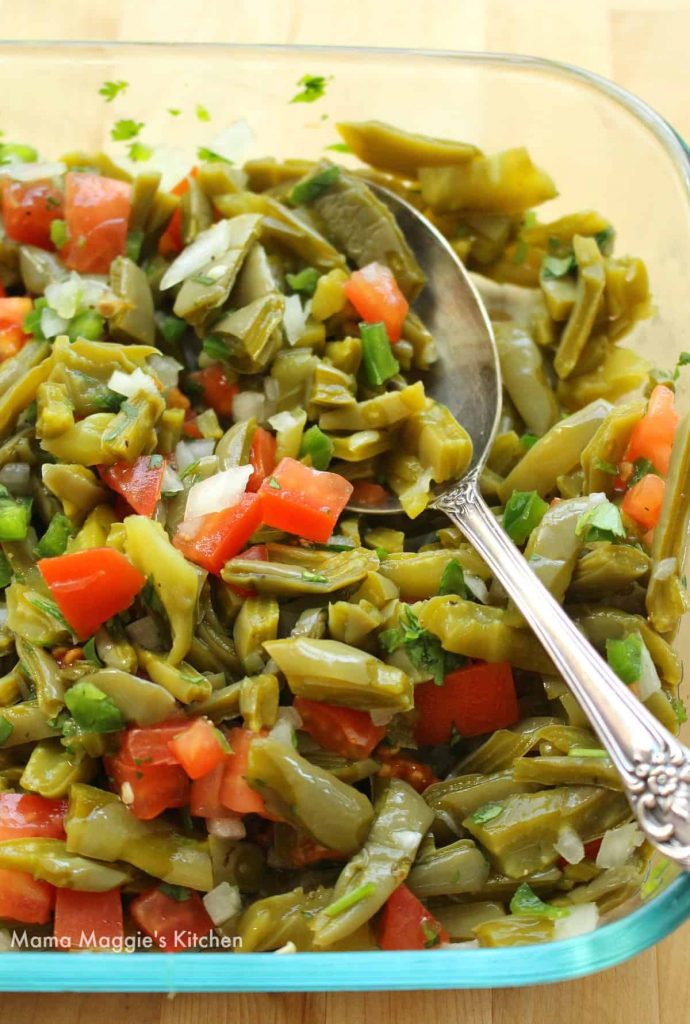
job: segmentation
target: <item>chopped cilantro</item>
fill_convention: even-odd
[[[182,886],[161,882],[158,887],[159,891],[163,892],[164,894],[177,902],[185,902],[190,899],[192,894],[191,890]]]
[[[457,559],[451,559],[444,568],[441,578],[439,588],[439,595],[443,595],[454,594],[464,598],[468,596],[467,588],[465,584],[463,568]]]
[[[143,122],[137,122],[131,119],[122,119],[117,121],[111,130],[111,138],[115,141],[126,141],[136,137],[144,126]]]
[[[152,148],[138,141],[134,141],[128,148],[128,155],[131,160],[135,162],[144,162],[149,160],[153,154]]]
[[[541,274],[546,279],[556,279],[564,277],[572,270],[576,267],[576,263],[574,254],[570,254],[562,257],[551,255],[545,256],[542,262]]]
[[[208,147],[200,146],[197,150],[197,156],[199,160],[207,162],[225,162],[231,165],[232,161],[214,151]]]
[[[120,710],[107,695],[95,685],[82,680],[66,691],[65,696],[65,703],[78,726],[86,731],[101,733],[118,731],[125,727],[125,719]]]
[[[608,501],[604,501],[592,507],[579,518],[575,530],[576,535],[583,538],[585,542],[590,542],[604,540],[612,540],[625,537],[625,530],[623,526],[619,508],[614,504]]]
[[[314,294],[317,283],[320,277],[320,272],[313,267],[307,267],[296,274],[286,274],[286,279],[287,283],[293,292],[298,292],[310,296]]]
[[[522,883],[517,889],[510,902],[510,910],[513,915],[522,916],[543,917],[551,919],[555,919],[567,916],[570,912],[568,908],[562,907],[556,907],[542,901],[527,883]]]
[[[647,459],[643,458],[639,458],[633,462],[633,471],[628,481],[628,485],[632,486],[637,483],[645,476],[650,474],[659,475],[651,462]]]
[[[424,940],[424,948],[432,948],[440,944],[441,939],[440,935],[441,929],[440,923],[436,920],[430,920],[425,918],[421,921],[420,925]]]
[[[50,239],[57,249],[63,248],[67,243],[69,238],[69,234],[65,220],[61,219],[54,219],[50,225]]]
[[[176,117],[180,116],[182,111],[178,108],[167,108],[167,111],[171,116]]]
[[[336,181],[340,174],[340,168],[336,165],[331,165],[297,182],[289,194],[289,201],[295,206],[308,204],[312,202]]]
[[[618,470],[617,466],[610,462],[595,457],[594,462],[594,467],[600,471],[610,475],[615,476],[618,474]]]
[[[127,88],[129,83],[123,80],[118,80],[114,81],[105,81],[99,90],[98,89],[99,94],[105,98],[106,102],[112,102],[119,94],[124,92]]]
[[[211,116],[208,110],[201,104],[197,104],[196,109],[196,116],[199,121],[206,122],[211,122]]]
[[[447,674],[464,663],[463,659],[444,650],[438,637],[422,627],[409,605],[402,609],[398,627],[389,629],[380,633],[378,638],[381,645],[389,654],[403,646],[414,667],[427,671],[437,685],[442,685]]]
[[[472,814],[471,819],[475,824],[484,824],[500,816],[504,810],[504,805],[499,803],[491,802],[480,807]]]
[[[305,582],[320,583],[327,583],[329,579],[325,575],[305,568],[302,572],[301,577]]]
[[[611,226],[608,227],[599,232],[595,233],[594,238],[603,256],[609,256],[613,249],[613,245],[615,237],[615,229]]]
[[[325,147],[325,150],[337,152],[342,153],[350,153],[352,152],[350,148],[346,143],[342,142],[336,142]]]
[[[301,91],[295,94],[289,103],[310,103],[315,101],[322,97],[325,93],[327,80],[328,81],[332,75],[328,79],[324,76],[305,75],[295,83],[301,88]]]
[[[4,745],[11,735],[13,731],[13,725],[5,718],[0,716],[0,745]]]
[[[536,444],[539,439],[538,435],[530,432],[525,432],[520,438],[520,442],[524,448],[528,450]]]
[[[679,697],[672,697],[670,701],[673,710],[677,721],[680,726],[688,721],[688,714],[684,704]]]

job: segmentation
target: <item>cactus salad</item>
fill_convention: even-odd
[[[506,388],[501,423],[481,484],[504,528],[579,627],[654,714],[674,732],[685,715],[677,694],[682,668],[671,642],[688,603],[682,571],[688,511],[689,427],[674,408],[674,373],[655,370],[621,341],[651,308],[642,260],[614,255],[614,227],[593,210],[545,221],[534,209],[556,194],[554,183],[521,148],[487,156],[474,147],[367,122],[340,124],[341,135],[361,166],[255,159],[238,168],[210,153],[169,193],[153,171],[132,178],[103,155],[72,154],[45,165],[28,146],[3,145],[0,267],[0,918],[9,932],[55,937],[61,947],[115,947],[130,935],[149,948],[271,950],[420,949],[470,941],[487,947],[536,942],[578,934],[640,889],[650,854],[634,822],[615,769],[550,660],[480,558],[457,530],[428,510],[433,487],[462,476],[473,455],[470,438],[451,412],[425,394],[424,373],[436,359],[434,340],[413,309],[425,280],[404,236],[367,181],[384,182],[428,216],[479,279],[493,320]],[[404,512],[394,520],[348,513],[348,502],[373,509],[393,492]]]

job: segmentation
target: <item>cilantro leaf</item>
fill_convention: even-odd
[[[447,674],[464,663],[464,659],[444,650],[438,637],[422,627],[411,608],[405,606],[401,613],[398,627],[386,630],[379,634],[379,642],[388,653],[392,653],[402,646],[413,665],[423,671],[427,671],[437,685],[442,685]]]
[[[637,483],[645,476],[650,474],[659,475],[651,461],[645,458],[639,458],[633,462],[633,471],[628,481],[629,487]]]
[[[134,141],[128,148],[128,155],[131,160],[137,162],[144,162],[149,160],[153,154],[153,149],[150,147],[138,141]]]
[[[599,232],[595,233],[594,238],[603,256],[609,256],[613,249],[613,245],[615,238],[615,229],[611,226],[608,227]]]
[[[167,108],[167,111],[171,116],[176,117],[180,116],[182,112],[179,108]]]
[[[542,901],[527,883],[522,883],[517,889],[510,902],[511,914],[519,916],[534,916],[554,919],[566,916],[570,913],[569,909],[562,907],[556,907]]]
[[[65,692],[65,703],[75,721],[79,727],[87,731],[101,733],[118,731],[125,727],[125,719],[120,710],[106,694],[96,686],[85,681],[80,681]]]
[[[332,144],[325,147],[325,150],[337,152],[342,153],[351,153],[352,151],[346,143],[342,142],[337,142]]]
[[[200,146],[197,150],[197,156],[199,160],[206,162],[224,162],[230,164],[234,163],[232,161],[214,151],[208,147]]]
[[[465,584],[463,568],[457,559],[451,559],[444,568],[441,578],[439,588],[439,595],[454,594],[464,598],[468,597],[467,588]]]
[[[579,518],[575,529],[576,535],[583,538],[585,542],[590,542],[602,540],[612,540],[626,537],[619,508],[610,501],[604,501],[590,508]]]
[[[196,109],[196,116],[199,121],[206,122],[211,122],[211,116],[208,110],[201,104],[197,104]]]
[[[5,717],[0,717],[0,746],[5,744],[13,732],[13,726]]]
[[[129,83],[123,80],[118,80],[114,81],[105,81],[98,91],[99,95],[103,96],[107,102],[112,102],[119,94],[124,92],[127,88]]]
[[[131,119],[122,119],[117,121],[111,130],[111,138],[115,141],[126,141],[135,138],[144,126],[143,122],[137,122]]]
[[[471,816],[471,820],[477,824],[483,824],[496,818],[502,814],[504,810],[503,804],[491,802],[480,806]]]
[[[331,165],[297,182],[288,196],[290,203],[295,206],[304,205],[311,203],[337,180],[340,174],[340,168],[336,165]]]
[[[158,887],[159,890],[169,897],[177,902],[186,902],[192,895],[191,890],[182,886],[164,882],[161,882]]]
[[[304,75],[296,84],[302,89],[290,101],[290,103],[310,103],[316,101],[325,94],[326,84],[332,76],[327,79],[325,76],[320,76]]]
[[[524,448],[528,450],[534,446],[537,442],[539,440],[539,436],[535,434],[530,432],[525,432],[520,438],[520,442]]]
[[[616,476],[618,473],[618,469],[616,465],[610,462],[595,457],[594,462],[594,467],[600,471],[612,476]]]

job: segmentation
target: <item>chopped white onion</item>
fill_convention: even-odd
[[[249,480],[253,472],[252,465],[246,465],[225,470],[195,484],[191,488],[188,495],[184,519],[193,519],[237,505],[245,491]]]
[[[459,949],[468,950],[481,948],[478,940],[468,940],[466,941],[451,942],[441,943],[440,947],[436,948],[451,949],[457,950]]]
[[[126,373],[120,370],[114,370],[108,382],[108,389],[130,398],[141,392],[149,392],[158,396],[159,392],[152,377],[137,367],[132,373]]]
[[[170,356],[163,356],[157,354],[152,356],[147,360],[147,364],[157,377],[164,388],[174,387],[177,386],[179,379],[179,374],[183,367],[177,360]]]
[[[554,920],[554,940],[560,940],[572,938],[594,931],[598,925],[599,915],[596,903],[584,903],[570,908],[569,915]]]
[[[277,432],[286,431],[295,426],[298,419],[298,415],[291,411],[286,410],[270,416],[267,423]]]
[[[2,171],[3,176],[7,175],[14,180],[21,181],[32,181],[43,179],[58,177],[65,173],[67,169],[66,165],[60,162],[35,162],[29,163],[17,162],[3,166]]]
[[[669,579],[677,570],[677,557],[669,557],[659,561],[651,573],[651,580],[662,581]]]
[[[256,418],[261,423],[265,418],[265,397],[261,392],[247,391],[243,391],[234,396],[232,409],[234,422],[243,422],[252,418]]]
[[[596,866],[602,869],[619,867],[625,864],[634,850],[644,842],[644,835],[635,823],[628,823],[606,831],[596,858]]]
[[[297,947],[293,941],[289,940],[284,945],[273,951],[274,955],[289,955],[293,954],[297,952]]]
[[[394,832],[394,839],[396,846],[402,851],[414,857],[421,841],[422,837],[422,833],[416,830],[408,829],[396,829]]]
[[[195,439],[188,441],[181,441],[176,445],[175,452],[175,457],[178,471],[182,472],[191,465],[204,457],[212,455],[214,451],[215,443],[212,439]]]
[[[133,643],[147,650],[155,650],[163,646],[163,639],[160,634],[157,624],[151,616],[146,616],[133,622],[126,627],[126,631],[129,638]]]
[[[204,231],[200,232],[191,244],[186,247],[172,263],[163,276],[159,286],[161,290],[166,290],[180,283],[205,267],[207,263],[219,256],[230,248],[233,232],[232,219],[222,219]]]
[[[283,326],[289,346],[294,346],[304,334],[306,327],[306,315],[301,302],[299,295],[295,294],[285,298],[283,318]]]
[[[637,684],[637,692],[640,700],[645,701],[656,691],[661,689],[661,682],[655,666],[650,654],[643,640],[642,639],[641,654],[641,668],[640,677]]]
[[[263,382],[265,398],[270,403],[276,403],[280,396],[280,384],[278,380],[269,376],[264,378],[264,382]]]
[[[106,279],[94,276],[84,277],[73,271],[66,279],[49,284],[46,288],[44,293],[49,307],[61,317],[68,320],[75,316],[83,308],[94,308],[109,290]]]
[[[49,307],[44,307],[41,312],[40,327],[45,338],[50,339],[66,333],[68,329],[70,321],[62,317]]]
[[[28,464],[12,462],[4,465],[0,470],[0,483],[4,486],[15,496],[27,496],[31,494],[30,468]]]
[[[209,147],[213,152],[231,163],[242,163],[255,138],[254,133],[246,120],[241,119],[236,121],[213,138]]]
[[[303,723],[302,719],[298,711],[293,707],[281,707],[278,711],[276,721],[269,734],[270,738],[289,747],[294,745],[295,730],[300,728]]]
[[[393,718],[397,712],[387,708],[372,708],[369,713],[373,724],[377,726],[387,726]]]
[[[483,580],[478,576],[466,572],[464,575],[464,581],[467,588],[478,601],[483,604],[487,604],[489,600],[489,592],[487,587]]]
[[[121,785],[120,795],[124,804],[128,805],[134,803],[134,793],[131,785],[127,780]]]
[[[166,463],[162,480],[162,484],[161,491],[164,496],[167,496],[178,493],[185,488],[179,476],[169,463]]]
[[[226,816],[211,818],[206,818],[206,823],[207,831],[218,838],[231,839],[243,839],[246,835],[246,829],[242,820],[241,816],[230,813]]]
[[[559,834],[558,841],[554,844],[557,852],[566,860],[568,864],[578,864],[585,858],[585,851],[583,841],[576,831],[571,827],[565,827]]]
[[[239,888],[223,881],[202,897],[205,908],[209,916],[215,925],[220,926],[241,912],[242,904]]]

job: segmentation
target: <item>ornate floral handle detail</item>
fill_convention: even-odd
[[[645,834],[664,854],[690,871],[690,752],[669,733],[620,680],[589,643],[530,569],[527,562],[504,532],[479,494],[478,469],[436,500],[433,507],[445,512],[473,545],[519,608],[584,710],[623,779],[627,796]]]

